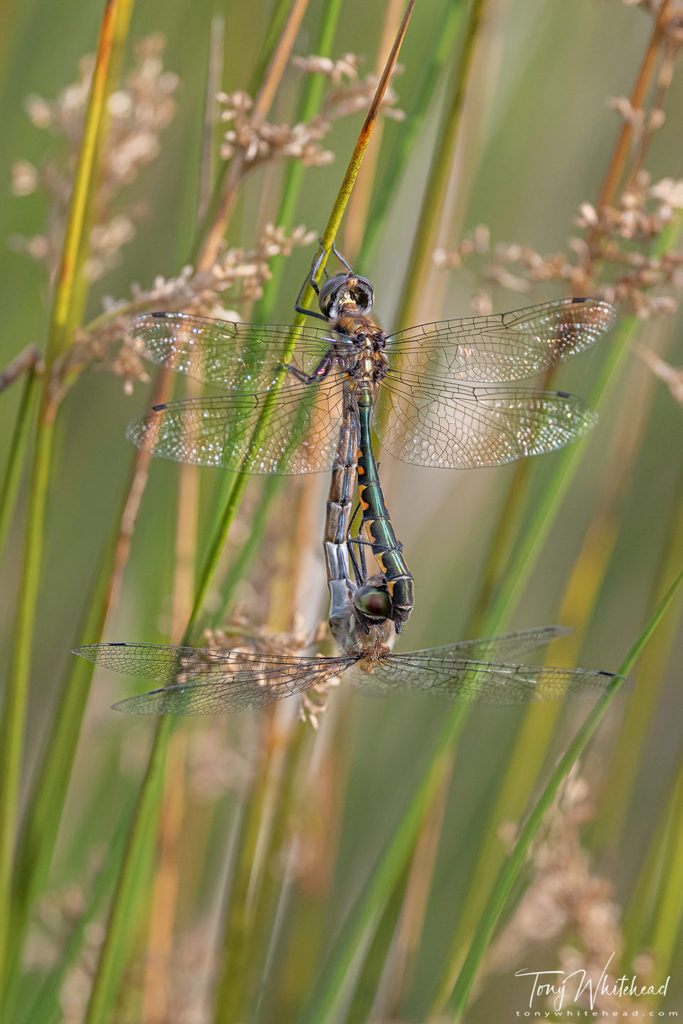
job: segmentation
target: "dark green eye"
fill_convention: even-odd
[[[391,617],[392,604],[390,596],[386,589],[373,587],[365,585],[357,590],[353,599],[355,607],[363,614],[369,618],[378,619],[385,619]]]

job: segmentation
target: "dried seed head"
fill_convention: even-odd
[[[164,43],[163,36],[153,35],[136,46],[136,64],[125,80],[124,87],[111,95],[108,102],[109,121],[107,135],[101,156],[101,172],[96,199],[92,205],[94,220],[86,269],[90,280],[98,279],[118,263],[120,250],[134,237],[136,223],[146,212],[140,203],[125,210],[113,208],[122,188],[135,180],[143,167],[155,159],[160,151],[159,133],[171,122],[175,112],[174,94],[178,85],[178,77],[164,71],[161,59]],[[28,97],[25,104],[28,115],[34,125],[55,135],[66,143],[64,155],[49,157],[37,168],[23,160],[14,166],[13,187],[15,195],[27,195],[39,190],[48,198],[47,228],[41,237],[45,244],[25,243],[22,249],[35,259],[45,263],[50,274],[54,274],[60,252],[74,174],[80,150],[83,126],[94,64],[92,57],[80,61],[78,81],[66,87],[52,102],[36,96]]]

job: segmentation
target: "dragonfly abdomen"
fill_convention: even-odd
[[[414,601],[414,589],[413,578],[402,555],[402,546],[396,537],[383,496],[371,442],[370,421],[373,399],[369,388],[359,387],[356,392],[360,430],[358,456],[358,489],[364,525],[375,557],[385,578],[392,603],[392,617],[398,632],[411,613]]]

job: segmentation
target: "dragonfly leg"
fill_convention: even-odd
[[[367,582],[368,576],[367,566],[365,554],[367,548],[372,547],[372,543],[359,537],[348,538],[347,543],[357,582],[359,585],[363,585]],[[357,554],[353,553],[352,545],[356,545]]]
[[[311,374],[306,374],[291,363],[284,363],[288,371],[292,373],[300,382],[308,384],[320,379],[326,377],[335,360],[326,354]]]
[[[351,266],[349,264],[337,249],[335,244],[333,241],[332,248],[332,252],[351,274],[354,273]]]
[[[362,585],[366,579],[365,561],[363,554],[360,561],[354,551],[352,545],[356,543],[355,539],[348,538],[347,545],[350,561],[352,566],[355,579],[357,585]]]
[[[304,292],[310,283],[317,297],[319,294],[319,288],[316,280],[316,276],[322,259],[324,255],[324,249],[320,241],[320,251],[315,257],[300,289],[295,304],[295,308],[296,312],[323,320],[327,323],[329,319],[319,311],[313,310],[302,306],[302,297]]]
[[[310,278],[310,282],[317,296],[319,294],[319,290],[316,278],[322,261],[325,256],[325,250],[322,238],[319,238],[319,251],[312,263],[309,276]],[[326,279],[329,275],[326,266],[323,271]]]

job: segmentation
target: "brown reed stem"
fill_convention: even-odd
[[[216,189],[217,197],[210,206],[208,215],[209,225],[203,236],[203,240],[197,251],[196,258],[192,259],[198,271],[205,270],[213,264],[220,250],[237,199],[237,190],[244,173],[244,158],[240,151],[220,175]],[[275,96],[310,0],[293,0],[289,16],[269,64],[254,104],[254,117],[265,117]]]
[[[630,97],[631,108],[641,112],[656,65],[660,47],[664,39],[671,0],[663,0],[657,15],[650,40],[647,48]],[[597,200],[598,208],[610,204],[613,200],[627,163],[633,136],[633,124],[626,119],[623,124]]]

